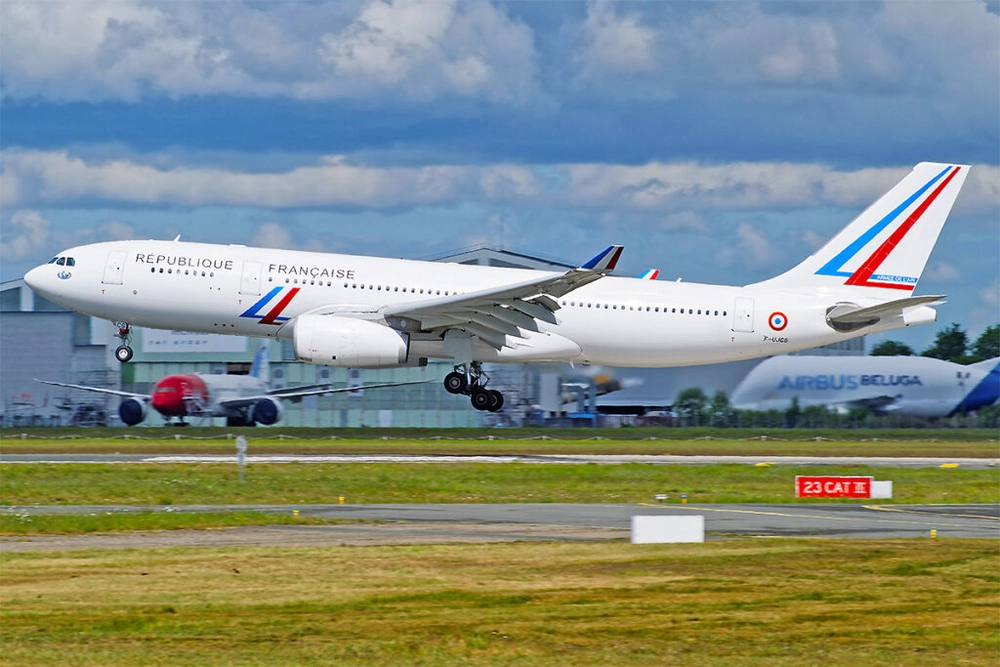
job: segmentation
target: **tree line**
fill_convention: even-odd
[[[967,333],[956,322],[938,332],[932,345],[918,355],[963,364],[969,364],[993,358],[1000,357],[1000,324],[989,327],[970,345]],[[888,340],[873,346],[869,356],[915,356],[916,352],[910,346],[898,341]]]

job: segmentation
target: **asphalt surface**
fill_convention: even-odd
[[[322,526],[278,526],[207,530],[186,530],[98,535],[0,537],[0,552],[187,546],[314,546],[512,541],[517,540],[582,541],[628,539],[633,515],[705,516],[706,538],[747,537],[871,538],[1000,538],[1000,503],[968,505],[886,505],[845,503],[788,505],[576,504],[316,505],[136,506],[26,506],[1,508],[0,512],[25,517],[41,514],[97,514],[121,512],[186,512],[257,511],[292,514],[297,508],[300,516],[347,520],[351,523]]]
[[[994,458],[924,457],[828,457],[806,456],[694,456],[658,455],[355,455],[246,455],[245,463],[252,463],[483,463],[585,464],[589,463],[608,464],[641,463],[659,465],[712,465],[725,464],[815,466],[819,465],[921,468],[946,466],[967,469],[985,469],[997,467],[1000,463]],[[236,452],[230,455],[73,454],[0,454],[0,463],[92,463],[97,464],[122,463],[236,463]]]
[[[25,517],[41,514],[102,514],[106,513],[255,511],[293,514],[351,522],[324,526],[301,525],[60,536],[0,537],[0,552],[182,546],[327,546],[347,544],[397,544],[531,540],[628,540],[633,515],[704,515],[707,539],[733,537],[894,538],[930,537],[1000,539],[1000,503],[969,505],[889,505],[850,503],[775,505],[687,505],[674,502],[662,504],[543,504],[331,505],[117,506],[36,506],[0,507],[0,513]],[[669,465],[760,464],[802,466],[829,465],[859,465],[881,467],[958,467],[978,470],[997,466],[995,459],[862,457],[802,457],[585,455],[478,456],[363,455],[247,455],[246,463],[362,463],[395,462],[430,463],[468,463],[607,464],[640,463]],[[38,454],[20,455],[1,454],[0,463],[236,463],[235,455]]]

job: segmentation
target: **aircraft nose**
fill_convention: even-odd
[[[27,272],[24,277],[25,282],[31,289],[36,290],[41,285],[42,274],[45,264],[34,268]]]

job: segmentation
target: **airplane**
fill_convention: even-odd
[[[161,415],[167,424],[176,417],[181,425],[185,425],[184,418],[226,418],[228,426],[272,425],[280,420],[283,414],[283,401],[298,401],[304,397],[412,384],[416,382],[382,383],[343,388],[333,388],[326,384],[308,385],[278,389],[269,389],[269,356],[268,343],[264,342],[258,347],[249,375],[205,374],[198,373],[167,375],[154,384],[151,395],[105,388],[35,379],[44,384],[119,396],[123,398],[119,406],[119,416],[126,425],[133,426],[145,420],[149,406]]]
[[[101,242],[72,248],[28,272],[24,281],[40,296],[69,309],[117,323],[120,342],[115,354],[123,364],[133,357],[129,341],[132,326],[292,340],[297,359],[309,363],[350,368],[420,366],[432,357],[452,360],[455,369],[443,378],[447,392],[467,395],[476,410],[501,410],[504,395],[489,388],[483,362],[563,362],[632,367],[697,365],[768,356],[834,343],[853,337],[935,321],[940,295],[913,296],[914,288],[969,170],[968,165],[925,163],[917,164],[904,178],[810,257],[778,276],[742,287],[610,277],[623,250],[615,244],[573,270],[554,272],[187,242],[147,240]]]
[[[750,371],[733,392],[730,402],[734,408],[745,410],[788,410],[796,398],[800,407],[823,405],[839,410],[865,406],[877,414],[904,414],[934,419],[973,411],[996,404],[1000,395],[1000,357],[967,366],[933,358],[910,356],[839,357],[825,356],[783,356],[767,359]]]

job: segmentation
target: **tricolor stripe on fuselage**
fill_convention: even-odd
[[[261,316],[260,310],[286,288],[278,286],[274,288],[249,308],[240,315],[240,317],[251,318],[256,318],[261,317],[259,324],[278,324],[286,321],[290,318],[279,316],[301,289],[297,287],[291,288],[287,292],[270,311]]]

